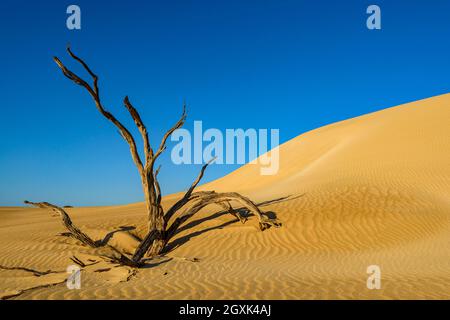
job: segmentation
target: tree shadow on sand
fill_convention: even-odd
[[[136,227],[134,226],[121,226],[116,229],[107,233],[103,238],[104,239],[95,240],[96,247],[100,247],[107,246],[114,235],[115,233],[120,232],[128,232],[128,234],[134,238],[138,241],[139,241],[143,240],[141,239],[136,235],[128,231],[132,231],[136,229]],[[57,234],[60,236],[69,238],[73,238],[76,240],[73,236],[71,232],[62,232]]]
[[[203,229],[186,235],[175,239],[169,243],[163,252],[165,254],[179,247],[187,242],[193,238],[214,230],[221,229],[227,226],[240,222],[241,221],[237,218],[223,223],[219,225]],[[191,222],[179,228],[176,234],[178,234],[182,232],[193,228],[207,221],[213,220],[230,213],[226,210],[222,210],[215,213]],[[305,194],[303,194],[292,197],[291,195],[261,202],[255,204],[258,208],[284,202],[293,200],[301,197]],[[255,215],[249,212],[245,207],[235,208],[235,211],[239,212],[241,216],[247,219]],[[272,211],[266,211],[261,213],[268,218],[273,219],[277,219],[276,213]]]
[[[97,246],[103,246],[107,245],[110,240],[111,240],[115,233],[120,232],[122,232],[131,231],[136,229],[136,227],[132,226],[120,226],[119,228],[108,233],[105,236],[102,240],[98,240],[95,242],[99,245]],[[128,232],[129,235],[135,238],[137,239],[135,240],[141,241],[135,235],[130,232]]]

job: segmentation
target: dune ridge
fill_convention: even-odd
[[[92,252],[78,245],[74,240],[55,235],[64,231],[59,222],[45,210],[29,208],[0,208],[0,266],[20,266],[41,270],[51,269],[62,273],[35,277],[24,271],[0,269],[0,297],[16,299],[263,299],[450,299],[450,93],[387,109],[325,126],[300,135],[280,146],[280,170],[276,176],[261,176],[258,165],[246,165],[222,178],[202,186],[200,190],[237,191],[249,196],[257,202],[273,201],[261,209],[275,212],[283,224],[283,228],[257,231],[253,218],[243,226],[230,216],[211,208],[192,220],[175,240],[173,251],[156,261],[154,267],[141,270],[135,275],[127,267],[97,273],[104,265],[94,266],[82,272],[82,290],[68,290],[65,285],[50,285],[61,281],[73,254],[85,258],[93,257]],[[136,230],[115,232],[111,239],[111,244],[130,251],[137,245],[132,234],[143,234],[144,205],[139,203],[124,206],[68,209],[75,221],[91,235],[100,239],[110,230],[122,226],[137,226]],[[366,288],[367,266],[380,265],[382,276],[381,290],[370,290]],[[164,206],[172,203],[178,195],[164,197]],[[274,200],[287,196],[291,198],[278,201]]]

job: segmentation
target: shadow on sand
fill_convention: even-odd
[[[227,226],[241,222],[236,218],[234,219],[223,223],[219,225],[203,229],[186,235],[178,238],[168,243],[163,253],[167,253],[179,247],[191,239],[200,235],[214,230],[221,229]],[[176,234],[180,233],[187,230],[191,229],[203,223],[204,222],[219,218],[224,215],[228,214],[228,211],[223,210],[213,214],[206,216],[208,217],[201,218],[186,224],[179,229]],[[302,194],[297,196],[293,197],[291,195],[261,202],[256,204],[259,208],[266,206],[284,202],[293,200],[301,197],[305,194]],[[254,215],[250,213],[246,208],[241,207],[236,209],[243,217],[248,218]],[[272,211],[262,212],[262,213],[269,218],[273,219],[277,218],[276,213]]]

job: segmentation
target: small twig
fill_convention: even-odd
[[[1,297],[2,300],[7,300],[12,298],[17,297],[21,295],[30,291],[43,288],[47,288],[56,286],[61,284],[65,284],[67,281],[67,279],[64,279],[64,280],[60,282],[42,285],[26,289],[20,290],[16,293],[15,294],[7,295]]]
[[[32,273],[36,276],[38,277],[49,274],[62,273],[66,271],[55,271],[49,270],[45,271],[41,271],[25,267],[9,267],[1,265],[0,264],[0,269],[9,270],[19,270],[28,272]]]

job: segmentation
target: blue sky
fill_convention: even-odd
[[[163,133],[179,116],[183,99],[189,104],[189,113],[186,128],[192,128],[193,120],[203,120],[203,128],[280,128],[280,143],[323,125],[403,103],[449,92],[450,84],[450,2],[445,0],[371,1],[230,0],[224,1],[81,1],[17,1],[3,0],[0,4],[1,66],[0,167],[0,205],[20,205],[24,199],[75,205],[97,205],[130,203],[142,200],[140,182],[126,145],[111,124],[100,116],[86,92],[63,77],[52,60],[55,54],[74,70],[81,71],[65,54],[66,43],[70,43],[74,51],[86,60],[99,76],[104,105],[132,129],[133,124],[122,105],[123,96],[129,95],[148,127],[154,145],[158,143]],[[172,164],[168,153],[162,157],[161,183],[166,194],[186,188],[197,174],[200,166]],[[79,4],[82,14],[82,30],[73,31],[66,29],[66,7],[71,4]],[[371,4],[380,5],[382,12],[382,31],[366,29],[366,8]],[[205,181],[212,180],[236,169],[238,165],[215,165],[205,175]]]

